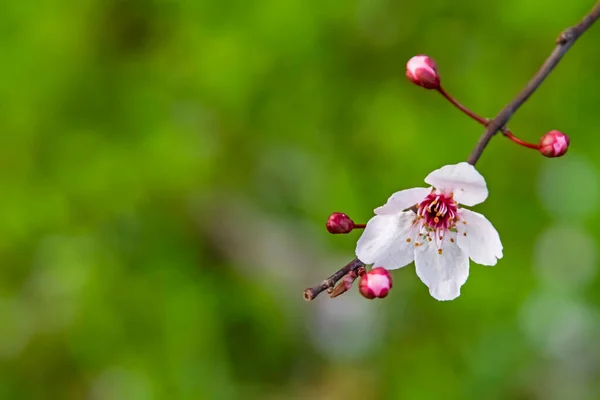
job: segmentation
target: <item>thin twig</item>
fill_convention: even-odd
[[[490,122],[484,118],[479,116],[464,106],[455,99],[441,86],[436,90],[444,97],[453,105],[465,114],[474,120],[481,124],[485,126]]]
[[[531,143],[522,140],[514,135],[510,130],[503,128],[502,128],[500,129],[504,136],[508,138],[512,141],[522,146],[532,149],[539,149],[539,145]]]
[[[487,128],[492,121],[491,119],[485,118],[478,115],[460,103],[453,97],[441,86],[436,90],[455,107],[470,118]],[[530,143],[520,139],[516,136],[504,125],[500,129],[504,136],[516,143],[522,146],[527,147],[533,149],[538,149],[538,145]]]
[[[366,265],[359,260],[355,258],[341,269],[336,272],[320,284],[311,288],[306,289],[304,292],[304,300],[309,301],[313,299],[322,292],[326,290],[330,291],[341,278],[351,271],[354,271]]]
[[[580,23],[563,31],[559,36],[556,42],[556,46],[551,54],[533,77],[523,89],[489,124],[479,140],[467,161],[473,165],[477,162],[491,139],[509,120],[517,109],[521,107],[522,105],[541,84],[545,80],[565,54],[575,42],[600,16],[600,1],[594,7],[591,12],[584,17]]]
[[[600,0],[590,12],[584,17],[580,23],[563,31],[556,40],[556,47],[537,72],[523,89],[494,119],[490,121],[467,161],[473,165],[477,162],[491,139],[498,131],[502,130],[517,109],[523,104],[548,76],[565,54],[575,42],[600,16]],[[325,290],[331,291],[338,281],[351,271],[355,271],[366,264],[357,259],[356,258],[318,285],[304,290],[304,300],[310,301]],[[446,96],[451,101],[461,109],[466,109],[456,101]]]

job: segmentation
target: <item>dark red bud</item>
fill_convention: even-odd
[[[355,225],[353,220],[343,213],[336,212],[331,214],[327,221],[326,226],[329,233],[336,234],[346,234],[350,232],[354,229]]]

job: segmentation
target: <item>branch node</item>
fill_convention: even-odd
[[[331,294],[337,282],[350,272],[354,271],[355,272],[366,265],[358,259],[354,259],[342,268],[326,279],[320,284],[316,286],[311,288],[307,288],[304,292],[304,299],[307,301],[311,301],[322,292],[326,291]]]
[[[575,32],[573,27],[570,27],[563,31],[558,37],[556,41],[557,46],[558,45],[564,45],[569,42],[573,40],[575,37]]]

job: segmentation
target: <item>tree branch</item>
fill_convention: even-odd
[[[556,40],[556,46],[551,54],[533,77],[523,89],[489,124],[479,140],[467,161],[473,165],[477,162],[491,139],[509,120],[517,109],[521,107],[533,93],[549,75],[558,63],[575,42],[600,16],[600,2],[598,2],[590,12],[584,17],[580,23],[563,31]]]
[[[521,91],[494,119],[489,122],[485,131],[480,138],[468,159],[467,162],[473,165],[477,162],[491,139],[498,131],[502,130],[517,109],[518,110],[549,75],[558,63],[575,42],[600,16],[600,0],[590,12],[584,17],[580,23],[563,31],[556,40],[556,47],[537,72]],[[336,283],[348,273],[366,265],[359,260],[355,259],[325,280],[320,285],[304,290],[304,296],[305,300],[309,301],[313,299],[322,292],[326,290],[331,293]]]
[[[315,286],[311,288],[307,288],[304,292],[304,298],[307,302],[313,299],[318,295],[325,290],[330,292],[338,281],[351,271],[355,271],[361,267],[365,266],[365,264],[356,258],[340,269],[320,284]]]

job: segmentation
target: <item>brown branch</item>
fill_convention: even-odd
[[[509,120],[517,109],[521,107],[533,93],[549,75],[558,63],[575,42],[600,16],[600,2],[598,2],[591,11],[591,12],[584,17],[580,23],[563,31],[557,39],[556,46],[551,54],[533,77],[523,89],[489,124],[479,140],[467,161],[473,165],[477,162],[491,139]]]
[[[341,269],[336,272],[320,284],[311,288],[307,288],[304,292],[304,298],[307,302],[313,299],[318,295],[325,290],[329,292],[332,290],[336,283],[348,273],[354,271],[366,265],[359,260],[355,258]]]
[[[498,131],[502,130],[517,109],[521,107],[552,71],[565,54],[575,42],[600,16],[600,0],[590,12],[584,17],[580,23],[563,31],[556,40],[556,47],[537,72],[523,89],[494,119],[490,121],[467,161],[473,165],[477,162],[491,139]],[[356,258],[325,280],[320,285],[304,290],[304,299],[310,301],[325,290],[331,292],[336,283],[348,273],[366,265],[357,259]],[[461,110],[466,109],[454,100],[445,96]],[[444,95],[444,91],[439,92]]]

